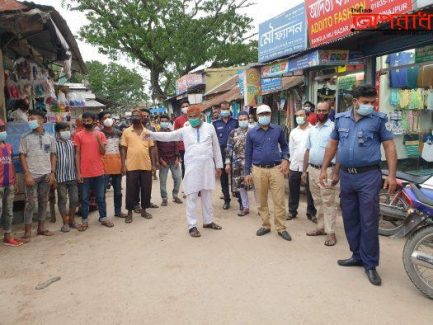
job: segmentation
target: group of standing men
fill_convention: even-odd
[[[363,266],[370,282],[375,285],[381,285],[381,279],[375,268],[379,265],[379,240],[378,235],[379,213],[379,192],[382,186],[382,177],[380,169],[381,157],[380,145],[383,144],[389,171],[385,184],[390,193],[396,190],[395,179],[397,160],[393,135],[385,114],[375,112],[374,107],[377,97],[375,88],[367,84],[353,89],[353,104],[346,112],[335,115],[335,123],[330,118],[331,110],[328,102],[319,102],[314,113],[316,124],[310,126],[307,108],[296,112],[297,127],[290,135],[290,146],[286,141],[282,128],[271,123],[271,108],[266,105],[259,106],[256,113],[258,124],[251,127],[246,113],[241,113],[238,121],[232,118],[228,105],[221,105],[220,119],[213,122],[214,128],[200,120],[200,110],[192,107],[187,112],[190,125],[180,130],[163,134],[146,131],[146,136],[161,141],[184,141],[186,173],[184,179],[187,196],[187,216],[191,236],[199,236],[195,214],[196,200],[202,195],[204,224],[214,229],[221,229],[213,222],[209,191],[214,189],[214,170],[220,176],[225,210],[230,208],[229,174],[231,173],[235,188],[239,190],[240,216],[246,215],[249,211],[247,207],[248,190],[254,188],[262,223],[255,235],[262,236],[271,231],[268,197],[270,191],[273,200],[276,230],[283,239],[290,241],[292,236],[286,230],[285,219],[296,219],[299,200],[299,189],[302,182],[307,187],[307,217],[318,225],[315,230],[307,232],[308,236],[326,236],[325,245],[332,246],[336,244],[335,227],[337,208],[336,204],[340,179],[340,200],[345,231],[352,254],[350,258],[337,261],[343,267]],[[289,214],[286,218],[284,175],[289,175],[290,192],[289,203]]]

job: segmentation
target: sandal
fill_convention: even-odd
[[[197,228],[195,227],[194,227],[190,229],[189,232],[190,236],[193,237],[201,237],[201,235]]]
[[[141,211],[141,216],[144,218],[149,220],[153,218],[153,216],[149,213],[144,210]]]
[[[7,240],[2,241],[4,242],[2,243],[6,246],[14,247],[18,247],[24,244],[21,240],[15,238],[11,238]]]
[[[104,221],[99,222],[102,223],[100,224],[106,227],[110,228],[114,227],[114,224],[110,221],[108,220],[104,220]]]
[[[78,229],[79,227],[79,225],[78,224],[74,222],[75,223],[70,223],[69,226],[71,229]]]
[[[20,242],[21,241],[25,244],[30,242],[31,238],[31,234],[25,234],[20,238]]]
[[[126,218],[125,219],[125,223],[132,223],[133,219],[133,215],[132,214],[128,214]]]
[[[206,228],[216,230],[221,230],[222,228],[222,227],[213,222],[212,223],[205,225],[203,225],[203,228]]]
[[[82,224],[77,227],[77,230],[81,232],[83,232],[87,230],[88,228],[88,223],[86,222]]]
[[[70,232],[70,228],[68,224],[66,224],[61,227],[61,232],[65,233]]]
[[[326,235],[325,231],[323,230],[325,229],[317,229],[306,233],[307,236],[322,236]]]
[[[329,234],[327,237],[327,238],[324,244],[326,245],[324,246],[332,246],[336,245],[337,241],[336,235],[334,234]]]
[[[41,231],[39,230],[37,231],[37,235],[46,236],[52,236],[55,234],[51,232],[50,231],[46,229]]]

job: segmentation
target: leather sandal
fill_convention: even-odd
[[[322,236],[326,235],[326,231],[325,233],[324,229],[317,229],[306,233],[307,236]]]
[[[326,246],[332,246],[336,245],[337,241],[336,235],[334,234],[329,234],[327,237],[327,238],[324,244]]]

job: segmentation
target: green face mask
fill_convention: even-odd
[[[190,118],[189,121],[190,125],[194,128],[198,127],[201,123],[201,119],[199,118]]]

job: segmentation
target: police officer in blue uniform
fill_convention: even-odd
[[[230,106],[230,102],[225,101],[220,104],[220,119],[213,122],[219,142],[222,156],[224,162],[225,162],[226,150],[229,137],[231,131],[238,128],[238,120],[231,117]],[[231,198],[230,199],[229,180],[229,175],[223,170],[220,178],[222,190],[224,197],[224,202],[223,209],[227,210],[230,208],[230,204]]]
[[[374,285],[381,285],[381,279],[375,268],[379,265],[379,244],[378,229],[380,216],[379,205],[379,194],[382,184],[382,177],[380,168],[381,156],[381,143],[383,145],[389,170],[389,175],[385,182],[385,186],[391,194],[396,188],[396,179],[397,155],[392,133],[386,114],[374,112],[374,105],[377,95],[376,89],[369,85],[361,85],[353,90],[353,106],[347,112],[336,114],[335,127],[327,147],[321,173],[320,180],[322,186],[334,186],[340,181],[341,192],[340,199],[345,231],[352,255],[349,259],[337,261],[339,265],[344,267],[363,266],[370,282]],[[338,164],[332,180],[327,180],[326,169],[333,159],[336,153]]]

